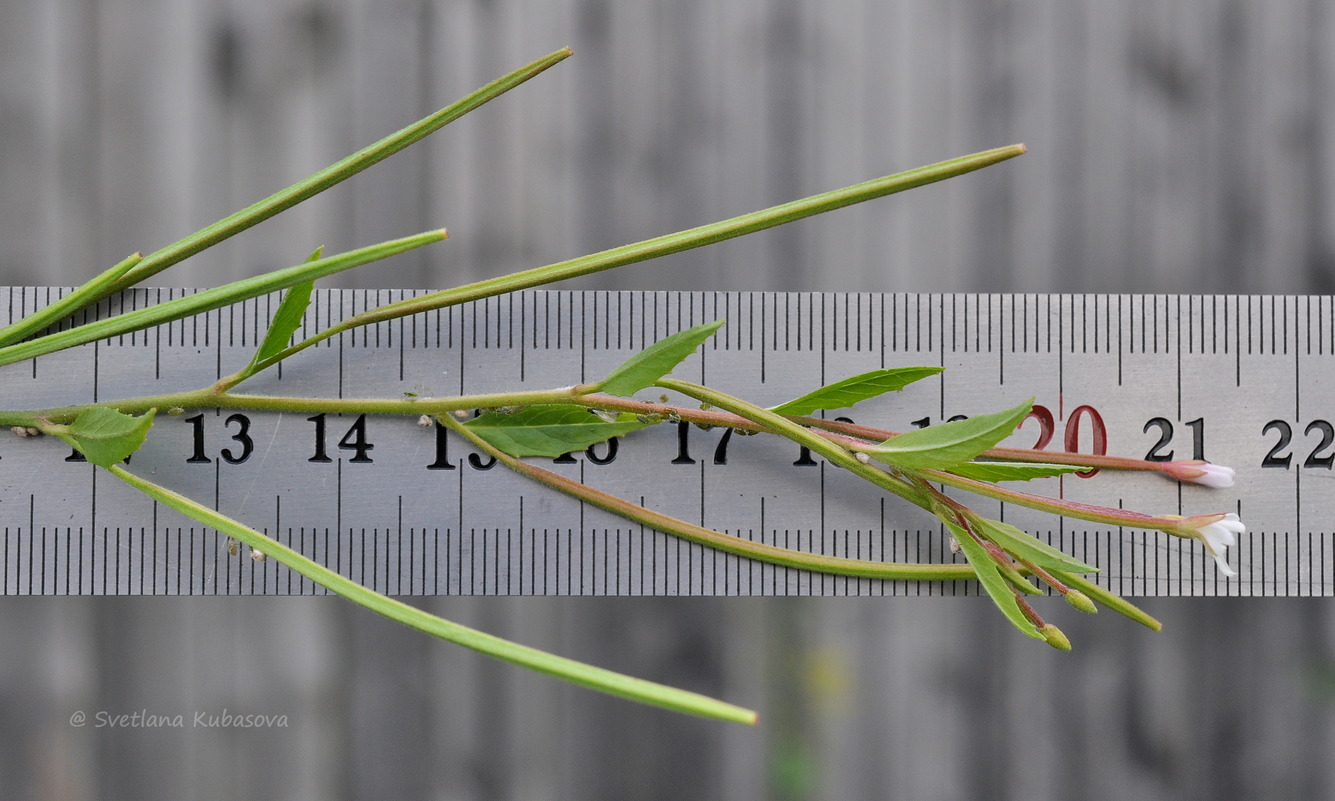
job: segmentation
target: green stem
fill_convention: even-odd
[[[581,387],[461,396],[449,398],[334,399],[251,395],[203,390],[20,412],[0,412],[0,426],[23,426],[71,421],[87,408],[98,406],[113,408],[127,414],[141,414],[153,408],[164,409],[220,408],[288,412],[423,415],[437,416],[460,410],[563,403],[640,414],[658,414],[695,423],[777,433],[811,449],[844,468],[928,510],[931,503],[911,485],[874,466],[861,463],[848,449],[858,443],[851,441],[836,442],[842,435],[812,430],[785,417],[709,388],[673,379],[661,379],[658,385],[715,405],[726,412],[705,411],[581,392]],[[1156,530],[1182,537],[1182,520],[1027,493],[937,470],[917,471],[932,481],[1002,501],[1055,514],[1104,524]]]
[[[55,324],[104,297],[109,288],[127,272],[141,262],[144,257],[141,253],[135,253],[43,309],[20,320],[0,330],[0,346],[12,344]]]
[[[444,240],[448,234],[442,229],[394,240],[235,282],[76,327],[0,348],[0,365],[21,361],[56,351],[139,330],[237,303],[245,300],[379,260],[428,244]]]
[[[1134,511],[1036,495],[1006,488],[986,482],[954,475],[940,470],[924,469],[917,472],[932,481],[1002,501],[1055,514],[1103,524],[1156,530],[1180,536],[1182,519],[1151,515]]]
[[[655,414],[701,424],[775,433],[791,439],[864,478],[924,508],[931,508],[920,492],[880,468],[862,463],[849,451],[859,443],[832,432],[815,431],[785,417],[708,388],[671,379],[662,379],[658,384],[726,410],[720,413],[594,394],[581,394],[581,386],[537,391],[484,394],[446,398],[341,399],[264,396],[202,390],[21,412],[0,412],[0,426],[31,426],[40,422],[67,423],[92,406],[111,407],[128,414],[141,414],[153,408],[172,409],[220,408],[288,412],[374,414],[441,415],[460,410],[563,403],[640,414]],[[923,470],[918,472],[932,481],[1002,501],[1063,516],[1121,527],[1144,528],[1182,536],[1182,520],[1028,493],[937,470]],[[798,418],[804,424],[814,418]]]
[[[809,197],[730,219],[556,263],[384,305],[353,316],[273,356],[257,369],[262,369],[310,346],[353,328],[599,272],[727,240],[847,206],[964,174],[1024,154],[1024,145],[1016,144],[949,160]]]
[[[1164,463],[1131,458],[1096,454],[1087,454],[1006,447],[996,447],[983,452],[980,456],[1003,461],[1009,461],[1069,465],[1090,468],[1165,473]],[[898,435],[899,432],[843,421],[809,417],[795,417],[794,420],[806,426],[874,442],[881,442]]]
[[[974,572],[966,565],[880,562],[829,556],[776,547],[725,534],[653,511],[556,473],[522,461],[492,445],[469,428],[446,415],[440,418],[442,423],[491,456],[517,472],[573,497],[645,526],[715,549],[747,558],[783,566],[825,573],[887,580],[961,580],[974,578]]]
[[[758,424],[766,430],[785,437],[823,456],[831,462],[930,511],[932,507],[930,499],[910,484],[877,467],[859,461],[849,450],[794,422],[781,415],[704,386],[676,379],[662,378],[655,385],[716,406]]]
[[[510,663],[594,690],[674,711],[753,725],[759,718],[754,711],[701,695],[592,666],[515,643],[435,616],[369,589],[327,568],[273,539],[186,497],[137,476],[117,465],[106,468],[118,478],[162,504],[223,533],[273,558],[320,585],[374,612],[428,634]]]
[[[141,414],[152,408],[167,410],[222,409],[287,412],[420,415],[436,415],[459,410],[561,403],[577,403],[584,406],[591,405],[572,395],[576,387],[548,390],[470,395],[442,399],[424,398],[352,399],[267,396],[217,392],[212,388],[35,410],[0,412],[0,426],[27,426],[42,423],[68,423],[88,408],[99,407],[112,408],[126,414]]]

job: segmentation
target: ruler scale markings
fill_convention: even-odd
[[[1097,306],[1095,310],[1093,322],[1090,321],[1089,299],[1088,295],[1080,295],[1080,319],[1082,323],[1079,330],[1081,342],[1081,354],[1089,354],[1089,335],[1092,327],[1095,337],[1095,352],[1097,352]],[[1072,328],[1070,335],[1072,339],[1072,346],[1074,349],[1074,339],[1077,333],[1074,327],[1076,323],[1076,316],[1074,312],[1070,317],[1069,324]]]
[[[1117,387],[1123,386],[1124,380],[1124,355],[1127,349],[1125,326],[1124,296],[1120,294],[1117,297],[1117,338],[1116,343],[1117,365]]]
[[[855,343],[855,349],[859,352],[863,350],[864,323],[869,326],[873,321],[869,319],[870,307],[864,314],[863,303],[863,293],[855,293],[854,297],[855,303],[854,319],[856,336]]]
[[[405,376],[405,365],[406,355],[405,350],[408,336],[404,332],[404,328],[406,324],[405,318],[399,318],[391,323],[393,325],[399,329],[397,352],[398,360],[398,379],[401,384],[404,380]]]
[[[762,385],[767,382],[767,364],[770,345],[768,336],[773,329],[769,316],[772,305],[770,301],[773,296],[769,293],[759,293],[760,304],[758,311],[753,305],[751,313],[752,332],[759,328],[759,345],[754,349],[758,350],[760,374],[760,381]]]
[[[1213,294],[1210,298],[1211,307],[1208,318],[1204,311],[1204,299],[1202,299],[1201,324],[1201,348],[1203,353],[1206,347],[1205,342],[1207,320],[1209,325],[1210,341],[1209,351],[1212,355],[1216,353],[1216,338],[1215,334],[1217,327],[1217,306],[1218,296]]]
[[[518,574],[518,594],[524,595],[524,582],[523,559],[524,550],[523,544],[526,533],[524,517],[524,497],[521,493],[517,499],[517,528],[519,536],[520,546],[517,556],[515,569],[507,573],[507,582],[510,575]],[[510,594],[508,588],[506,594]],[[529,572],[532,574],[532,567]]]
[[[1312,404],[1304,403],[1300,393],[1313,391],[1313,387],[1320,387],[1324,364],[1312,360],[1325,355],[1327,318],[1332,310],[1325,299],[1268,299],[1261,297],[1238,298],[1224,296],[1181,298],[1155,296],[1117,296],[1116,308],[1111,297],[1023,297],[1007,312],[1006,302],[1014,296],[932,296],[930,299],[921,296],[895,295],[843,297],[824,302],[813,293],[791,296],[789,294],[782,301],[797,308],[794,315],[785,315],[784,336],[785,341],[794,335],[793,324],[798,324],[796,345],[800,351],[821,347],[820,353],[810,354],[821,362],[822,382],[837,379],[868,368],[854,356],[877,344],[875,333],[879,325],[881,352],[878,361],[883,364],[895,364],[887,352],[897,339],[901,326],[898,325],[898,316],[904,314],[904,325],[901,327],[910,340],[910,346],[915,343],[921,356],[923,344],[934,347],[939,335],[942,338],[943,353],[934,361],[956,363],[945,359],[945,347],[963,356],[981,350],[986,342],[989,350],[996,348],[998,372],[983,376],[989,383],[1006,377],[1003,366],[1006,348],[1003,340],[1007,325],[1025,324],[1012,344],[1011,352],[1028,353],[1030,358],[1058,358],[1058,394],[1076,390],[1076,373],[1066,374],[1076,363],[1066,364],[1063,356],[1069,340],[1071,353],[1076,353],[1078,336],[1082,354],[1103,352],[1105,336],[1110,339],[1115,325],[1120,340],[1126,328],[1124,315],[1119,312],[1128,300],[1135,305],[1130,319],[1135,328],[1143,331],[1142,346],[1132,348],[1136,353],[1144,353],[1150,360],[1145,365],[1164,364],[1163,358],[1176,346],[1178,352],[1169,356],[1175,366],[1178,425],[1182,416],[1205,417],[1206,426],[1212,433],[1208,455],[1252,473],[1244,479],[1239,490],[1245,492],[1260,476],[1276,489],[1287,487],[1287,497],[1265,497],[1247,505],[1250,515],[1257,521],[1254,526],[1268,534],[1261,542],[1265,544],[1249,546],[1257,551],[1259,577],[1254,585],[1203,578],[1213,568],[1211,561],[1194,552],[1191,544],[1173,541],[1171,548],[1158,538],[1153,544],[1142,537],[1141,546],[1155,548],[1159,566],[1172,572],[1145,584],[1157,592],[1183,592],[1192,594],[1253,594],[1259,592],[1268,594],[1326,593],[1332,589],[1323,569],[1325,554],[1330,550],[1326,545],[1327,533],[1303,529],[1303,520],[1320,519],[1325,512],[1324,500],[1314,493],[1301,492],[1306,483],[1302,464],[1293,464],[1289,470],[1257,472],[1252,462],[1259,464],[1266,449],[1276,445],[1276,432],[1261,433],[1262,424],[1269,418],[1286,416],[1284,413],[1265,415],[1265,409],[1241,410],[1235,416],[1228,406],[1237,404],[1225,395],[1217,400],[1204,395],[1197,388],[1188,394],[1188,387],[1206,386],[1210,376],[1210,361],[1197,363],[1197,358],[1225,354],[1234,362],[1235,388],[1247,393],[1238,398],[1263,398],[1268,391],[1273,395],[1273,387],[1285,387],[1295,395],[1288,407],[1295,416],[1294,424],[1300,426],[1293,443],[1284,452],[1292,453],[1298,463],[1309,457],[1317,438],[1310,435],[1304,440],[1302,427],[1310,422],[1300,417]],[[173,559],[186,564],[194,563],[192,549],[179,540],[187,535],[183,527],[165,527],[159,519],[150,527],[125,526],[134,521],[108,512],[124,500],[116,492],[108,492],[92,472],[84,493],[67,501],[36,501],[37,496],[52,497],[41,492],[29,493],[34,520],[26,526],[27,535],[7,550],[5,590],[22,592],[61,592],[66,587],[70,590],[87,590],[89,586],[80,583],[80,578],[68,574],[72,570],[91,576],[101,576],[93,588],[100,593],[171,592],[173,590],[191,592],[204,590],[193,577],[180,575],[183,569],[177,568],[177,580],[169,579]],[[178,382],[185,381],[184,387],[207,384],[208,376],[196,382],[174,362],[169,362],[167,350],[178,345],[193,344],[196,348],[202,340],[213,350],[213,365],[220,372],[224,367],[234,368],[234,363],[244,363],[245,353],[235,353],[229,343],[245,343],[246,347],[252,346],[264,328],[265,309],[275,308],[275,298],[256,299],[254,305],[235,312],[231,318],[204,314],[203,319],[193,320],[188,330],[182,320],[180,330],[169,328],[166,338],[157,332],[142,337],[123,337],[122,344],[114,342],[93,344],[93,374],[89,383],[96,383],[98,399],[124,396],[126,380],[111,381],[110,376],[128,375],[127,366],[136,358],[146,366],[149,352],[154,356],[154,370],[147,377],[150,382],[163,382],[162,392],[183,388]],[[681,296],[670,293],[655,296],[655,305],[662,299],[677,301],[677,318],[688,316],[695,303],[702,302],[700,308],[725,309],[728,317],[737,317],[737,324],[752,326],[747,331],[731,330],[722,346],[706,349],[724,360],[714,364],[715,356],[709,356],[709,374],[722,377],[718,380],[728,382],[736,369],[748,359],[754,360],[757,347],[763,350],[781,344],[778,330],[779,299],[771,294],[761,294],[758,313],[755,296],[727,295],[695,298],[693,295]],[[401,543],[404,532],[423,537],[424,548],[432,534],[426,527],[409,526],[406,518],[397,527],[366,525],[367,534],[386,538],[384,542],[362,543],[373,564],[367,575],[375,581],[405,586],[410,592],[428,591],[433,583],[426,579],[425,571],[431,567],[421,563],[430,557],[425,550],[419,550],[415,542]],[[513,350],[514,326],[519,325],[524,333],[517,346],[526,350],[529,330],[522,327],[531,323],[535,345],[543,343],[536,330],[541,325],[548,336],[564,327],[572,335],[583,328],[590,330],[580,314],[593,314],[586,298],[577,310],[573,305],[575,301],[572,292],[559,299],[560,328],[552,327],[537,319],[541,314],[529,316],[530,311],[542,311],[536,300],[522,297],[519,302],[498,303],[495,308],[483,307],[484,320],[477,320],[464,309],[470,331],[475,324],[483,324],[488,344],[505,348],[508,342]],[[401,353],[422,347],[426,340],[416,335],[415,327],[404,329],[405,322],[392,323],[399,326],[399,342],[394,342],[394,329],[368,334],[363,340],[336,345],[330,341],[326,346],[340,348],[339,392],[345,397],[373,394],[366,391],[365,379],[359,378],[362,361],[389,347]],[[896,536],[890,545],[898,547],[898,537],[906,536],[906,543],[919,536],[930,552],[937,551],[941,543],[934,533],[924,529],[914,534],[912,525],[905,534],[895,534],[899,527],[889,527],[889,521],[878,520],[870,527],[843,518],[843,505],[840,501],[840,520],[832,518],[833,507],[824,506],[824,524],[834,525],[837,530],[824,533],[819,544],[814,541],[820,533],[802,525],[813,545],[829,553],[832,546],[836,552],[863,552],[860,532],[867,531],[869,537],[874,530],[881,530],[881,536]],[[255,592],[296,592],[308,586],[303,578],[295,584],[277,578],[277,566],[264,565],[244,570],[229,567],[235,562],[208,550],[206,542],[200,555],[208,560],[205,565],[221,559],[212,572],[204,572],[228,583],[220,587],[219,581],[206,580],[207,592],[240,593],[253,588]],[[756,580],[746,581],[746,571],[740,571],[736,577],[726,575],[720,583],[716,570],[740,570],[740,562],[733,555],[701,561],[695,560],[695,545],[689,554],[683,556],[690,564],[685,577],[676,574],[676,586],[685,578],[690,592],[733,591],[758,591]],[[703,489],[713,488],[713,497],[697,499],[702,516],[719,528],[754,538],[756,531],[729,509],[727,493],[720,482],[731,482],[742,475],[737,471],[710,472]],[[602,340],[609,345],[635,341],[632,327],[644,327],[647,314],[636,313],[636,297],[605,295],[596,299],[597,311],[619,327],[618,336]],[[244,478],[244,471],[218,462],[212,437],[220,435],[224,445],[235,430],[211,427],[204,429],[209,455],[215,458],[211,479],[214,500],[233,502],[241,490],[222,488],[223,483],[232,488],[246,486],[237,482],[253,481],[254,477]],[[661,444],[667,440],[655,439],[656,429],[639,434],[622,443],[622,459],[631,459],[626,463],[628,476],[645,474],[634,471],[661,469],[658,462],[670,462],[673,449],[664,457],[653,452],[655,440]],[[521,531],[521,537],[487,543],[486,569],[496,576],[498,570],[510,572],[516,564],[511,549],[534,549],[527,532]],[[349,521],[342,519],[343,494],[353,490],[353,484],[342,485],[341,460],[336,469],[337,499],[333,499],[337,517],[332,554],[340,562],[345,541],[355,549],[361,518],[358,518],[358,529],[348,526]],[[569,383],[569,369],[543,363],[558,355],[545,353],[542,360],[528,360],[522,380],[538,382],[538,386]],[[603,559],[571,566],[585,572],[583,587],[600,592],[623,585],[598,574],[607,570],[624,570],[615,566],[618,554],[604,554],[609,560],[605,568]],[[1058,540],[1079,547],[1082,543],[1100,543],[1104,547],[1111,543],[1116,531],[1096,535],[1095,527],[1072,528],[1065,523],[1053,523],[1046,527],[1053,529]],[[1139,430],[1139,422],[1133,429],[1122,423],[1121,434],[1110,437],[1110,451],[1138,457],[1151,448],[1148,440],[1144,445],[1137,444],[1149,436],[1152,439],[1155,429],[1143,434]],[[317,296],[316,302],[324,306],[319,312],[328,310],[331,319],[339,308],[362,308],[386,300],[387,292],[346,297],[346,292],[334,299],[325,292]],[[762,386],[800,376],[801,365],[782,358],[766,364]],[[823,582],[823,587],[806,579],[798,582],[805,593],[866,594],[858,582]],[[314,474],[304,464],[305,454],[291,452],[291,448],[274,450],[277,458],[302,462],[294,466],[296,477],[294,488],[283,489],[280,496],[297,493],[289,501],[303,497],[295,487],[300,487],[301,477]],[[964,392],[975,376],[967,372],[949,373],[951,398],[937,395],[942,414],[957,411],[951,408],[956,393]],[[1208,512],[1213,505],[1203,490],[1188,488],[1184,493],[1173,493],[1181,498],[1186,513]],[[884,408],[912,408],[931,389],[926,386],[911,388],[889,400]],[[484,374],[478,370],[484,364],[465,356],[465,347],[457,355],[461,387],[470,382],[469,376]],[[460,473],[458,488],[461,499],[463,489],[486,494],[496,482],[482,481],[483,474],[465,481]],[[357,465],[358,484],[363,476],[369,476],[369,487],[385,486],[393,480],[388,474]],[[371,441],[381,442],[381,431],[394,425],[387,418],[372,418],[367,424]],[[835,476],[826,472],[816,492],[823,504],[836,496],[826,495],[837,490],[830,480]],[[412,567],[411,575],[421,574],[423,583],[405,582],[399,577],[403,559],[418,564]],[[66,547],[60,540],[69,536],[71,542],[101,542],[90,561],[83,556],[88,549],[73,545]],[[612,548],[621,536],[633,539],[634,532],[608,533],[606,541],[600,538],[595,547]],[[309,424],[301,416],[292,415],[298,422],[290,424],[286,419],[280,430],[300,434],[302,427],[309,431]],[[755,567],[761,577],[769,571],[772,591],[784,592],[783,582],[777,582],[778,572],[768,567]],[[55,528],[44,524],[53,513],[77,512],[64,518],[71,523]],[[171,447],[172,437],[167,432],[151,439],[146,453],[153,447]],[[577,558],[581,548],[588,546],[567,538],[565,551]],[[439,564],[443,572],[451,565],[458,565],[448,552],[440,552]],[[1141,489],[1113,494],[1128,499],[1127,505],[1136,505]],[[23,301],[24,291],[11,291],[7,305],[12,309]],[[883,425],[870,410],[853,416],[864,422]],[[799,476],[791,497],[797,493],[810,492],[809,482]],[[143,306],[156,295],[128,299],[124,306]],[[228,331],[219,330],[219,339],[208,341],[213,324],[228,324]],[[412,381],[411,372],[405,368],[411,359],[401,360],[400,380]],[[877,591],[916,592],[922,588],[883,586]],[[1115,348],[1120,379],[1126,347]],[[282,386],[302,378],[295,369],[284,375]],[[1044,354],[1043,343],[1056,341],[1058,355]],[[520,492],[538,497],[547,491],[540,487],[527,487]],[[166,432],[179,424],[165,417],[157,425]],[[6,530],[13,536],[25,527],[16,527],[14,521],[5,519]],[[78,539],[78,521],[85,521],[82,530],[91,534],[92,540]],[[10,568],[14,554],[22,553],[22,569]],[[779,397],[779,390],[765,392],[761,400],[765,403]],[[1241,509],[1240,501],[1231,499],[1228,493],[1219,493],[1225,500],[1225,506],[1234,505]],[[1276,511],[1288,507],[1287,523],[1297,523],[1293,531],[1283,528],[1286,513]],[[1164,446],[1164,453],[1175,447],[1182,451],[1181,438]],[[488,591],[505,591],[507,586],[493,587],[493,578],[487,578]],[[643,338],[648,342],[672,331],[665,329]],[[462,525],[467,521],[462,503],[459,507],[458,521]],[[1243,384],[1243,360],[1247,359],[1248,384]],[[264,531],[266,520],[246,520]],[[161,463],[170,467],[169,473],[179,471],[173,460]],[[467,552],[468,544],[461,541],[453,550],[463,549],[460,555]],[[466,590],[468,583],[455,583],[452,591]],[[258,427],[261,413],[247,413]],[[1256,422],[1244,422],[1250,419],[1240,414],[1262,415]],[[1035,351],[1027,347],[1031,335],[1039,348]],[[27,293],[33,303],[42,299],[39,293]],[[1142,388],[1132,386],[1132,400],[1140,395]],[[383,453],[387,458],[393,451],[375,451],[378,463]],[[779,465],[786,474],[790,455]],[[768,314],[776,314],[771,335]],[[759,533],[762,541],[769,538],[764,526]],[[587,340],[581,344],[581,356],[586,356]],[[1225,424],[1226,419],[1242,420],[1240,429],[1238,423]],[[951,326],[950,339],[945,339],[945,326]],[[379,559],[380,548],[387,548],[385,559]],[[590,373],[598,371],[592,363],[585,366]],[[222,426],[222,416],[208,416]],[[144,565],[142,559],[156,559],[153,565]],[[807,326],[807,337],[800,337],[801,327]],[[839,545],[838,532],[843,531],[844,545]],[[547,376],[566,374],[548,383]],[[299,387],[283,394],[302,394]],[[874,508],[879,519],[883,502]],[[566,587],[568,591],[579,591],[577,584]],[[754,447],[760,440],[748,441],[746,447]],[[440,533],[448,544],[449,530]],[[33,568],[26,567],[30,557],[35,560]],[[707,462],[702,468],[715,471],[721,468],[710,467]],[[1002,348],[993,341],[1000,334]],[[1033,326],[1028,325],[1029,315],[1034,314]],[[824,535],[835,538],[825,545]],[[537,569],[538,562],[523,562]],[[1245,316],[1239,303],[1247,303]],[[640,588],[647,584],[646,577],[641,578]],[[757,505],[747,505],[753,515]],[[820,330],[826,330],[829,337],[821,337]],[[590,524],[602,526],[601,518],[596,524],[589,518]],[[1284,376],[1282,383],[1275,382],[1277,376]],[[184,459],[184,455],[173,455],[172,459]],[[1283,392],[1271,401],[1281,401]],[[102,511],[108,511],[104,526]],[[1034,528],[1031,521],[1025,521],[1026,527]],[[991,328],[995,316],[998,329]],[[755,326],[762,328],[757,339]],[[827,340],[822,347],[816,338]],[[1035,374],[1025,371],[1026,380]],[[86,527],[86,521],[92,521],[92,529]],[[437,315],[437,331],[442,321]],[[309,510],[293,513],[309,515]],[[565,304],[572,304],[568,315]],[[635,585],[625,584],[629,592]],[[383,443],[381,449],[394,447]],[[1244,455],[1256,451],[1256,457]],[[478,503],[486,503],[481,494]],[[349,550],[355,559],[357,550]],[[1303,360],[1311,362],[1311,366],[1305,366]],[[885,326],[891,326],[887,337]],[[1148,372],[1147,376],[1164,374]],[[1123,410],[1129,407],[1121,400]],[[1243,338],[1247,340],[1247,347],[1243,347]],[[347,495],[350,503],[355,495]],[[290,516],[285,508],[282,516]],[[1283,359],[1282,364],[1271,357]],[[590,472],[591,479],[599,473]],[[58,578],[64,570],[65,579]],[[766,507],[767,520],[771,511]],[[489,535],[494,527],[487,526]],[[25,586],[13,586],[16,581]],[[729,389],[725,382],[720,388]],[[136,454],[135,463],[142,457]],[[1058,308],[1050,308],[1055,301]],[[976,319],[985,314],[987,319]],[[636,452],[645,447],[647,452]],[[496,314],[495,322],[489,316]],[[1192,367],[1187,369],[1189,358]]]
[[[525,335],[529,320],[529,314],[531,295],[526,293],[520,295],[520,314],[518,344],[519,356],[519,379],[521,384],[527,379],[527,363],[528,339]]]

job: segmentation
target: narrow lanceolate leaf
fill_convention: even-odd
[[[265,337],[256,351],[251,361],[240,375],[249,376],[262,369],[264,361],[282,352],[286,347],[293,334],[300,326],[306,310],[309,305],[314,284],[312,280],[297,284],[288,289],[275,313]],[[320,245],[307,258],[304,263],[309,264],[322,259],[324,247]]]
[[[636,354],[609,373],[605,379],[597,384],[594,390],[617,396],[628,397],[641,390],[653,385],[656,381],[671,372],[724,324],[723,319],[686,329],[661,340]]]
[[[623,413],[610,422],[581,407],[558,405],[539,405],[524,408],[514,413],[487,412],[464,424],[490,444],[513,456],[557,457],[632,432],[653,423],[638,420],[634,415]]]
[[[256,352],[251,364],[256,365],[285,349],[292,335],[300,326],[313,291],[313,280],[292,286],[285,294],[274,316],[264,340]]]
[[[109,408],[93,407],[84,411],[65,429],[64,434],[69,440],[90,462],[103,467],[109,467],[127,458],[142,445],[152,424],[156,409],[151,410],[142,416],[134,417]]]
[[[944,520],[975,573],[981,585],[985,589],[996,605],[1013,625],[1027,636],[1037,639],[1043,639],[1032,621],[1024,614],[1016,600],[1016,593],[1011,584],[1002,575],[998,566],[979,543],[966,531],[949,520]]]
[[[969,461],[949,468],[949,472],[962,477],[989,482],[1012,481],[1026,481],[1034,479],[1052,477],[1071,473],[1083,469],[1081,466],[1038,463],[992,461]]]
[[[441,618],[376,592],[329,569],[281,543],[210,508],[113,465],[108,468],[112,474],[164,505],[198,521],[263,553],[326,588],[371,611],[435,637],[460,645],[489,656],[594,690],[674,711],[754,725],[757,719],[756,712],[695,693],[632,677],[518,644]]]
[[[1074,573],[1085,573],[1098,572],[1098,568],[1086,564],[1043,542],[1032,535],[1012,525],[999,521],[985,519],[980,521],[981,527],[980,535],[990,540],[1014,557],[1051,571],[1064,571]]]
[[[324,169],[284,189],[149,255],[119,282],[111,288],[118,291],[140,282],[177,263],[318,194],[411,145],[451,122],[537,75],[571,55],[569,48],[564,48],[492,82],[450,105],[368,146]]]
[[[942,372],[942,367],[905,367],[899,368],[874,370],[830,384],[770,409],[776,413],[797,416],[809,415],[817,411],[847,408],[861,401],[892,391],[900,390],[911,383]]]
[[[868,450],[869,456],[893,466],[909,469],[951,469],[974,458],[1006,438],[1028,414],[1032,406],[1031,400],[1009,410],[936,425],[899,434]]]

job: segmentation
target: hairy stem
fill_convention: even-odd
[[[493,446],[466,426],[446,415],[440,418],[442,423],[491,456],[517,472],[571,496],[648,527],[712,548],[759,561],[817,572],[878,579],[925,580],[959,580],[974,578],[974,572],[966,565],[881,562],[820,555],[772,546],[725,534],[659,513],[518,459]]]
[[[676,379],[662,378],[656,385],[716,406],[758,424],[766,430],[785,437],[823,456],[834,464],[845,469],[926,509],[931,510],[930,500],[911,484],[881,469],[859,461],[849,450],[778,414],[701,385]]]

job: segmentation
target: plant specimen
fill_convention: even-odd
[[[814,417],[817,412],[844,408],[938,374],[936,367],[886,368],[852,376],[765,409],[719,389],[671,377],[672,371],[725,323],[718,321],[682,330],[644,349],[597,381],[573,386],[442,398],[405,397],[350,399],[264,396],[237,391],[248,379],[329,338],[366,326],[613,268],[721,241],[989,166],[1025,152],[1021,145],[998,148],[839,189],[734,218],[581,257],[385,304],[348,317],[305,339],[297,339],[316,280],[447,238],[444,231],[431,231],[327,257],[319,249],[301,264],[100,319],[80,312],[342,181],[549,68],[569,55],[566,49],[540,59],[314,175],[154,253],[133,255],[51,304],[0,331],[0,366],[208,312],[281,290],[285,293],[250,361],[208,386],[183,392],[42,409],[0,411],[0,422],[22,435],[43,434],[63,439],[96,466],[157,501],[246,545],[253,559],[271,559],[372,611],[451,642],[584,686],[674,710],[742,722],[755,722],[756,713],[727,703],[555,656],[458,625],[368,589],[239,521],[137,474],[123,462],[145,442],[157,416],[197,409],[235,409],[413,416],[430,430],[438,424],[515,471],[560,491],[654,529],[751,559],[825,573],[911,581],[976,579],[1017,631],[1062,649],[1071,647],[1063,634],[1037,613],[1029,598],[1053,592],[1086,613],[1102,604],[1154,629],[1158,622],[1084,576],[1097,570],[1009,524],[986,518],[943,490],[948,487],[1061,515],[1199,540],[1227,574],[1226,550],[1245,529],[1235,515],[1159,516],[1050,498],[1001,486],[1001,482],[1024,481],[1095,468],[1151,471],[1213,487],[1231,484],[1231,470],[1201,462],[1159,462],[1001,447],[1003,441],[1032,413],[1032,400],[1006,410],[899,433]],[[784,437],[882,489],[938,517],[964,561],[944,564],[904,564],[819,555],[751,541],[663,515],[523,460],[556,457],[667,421]]]

